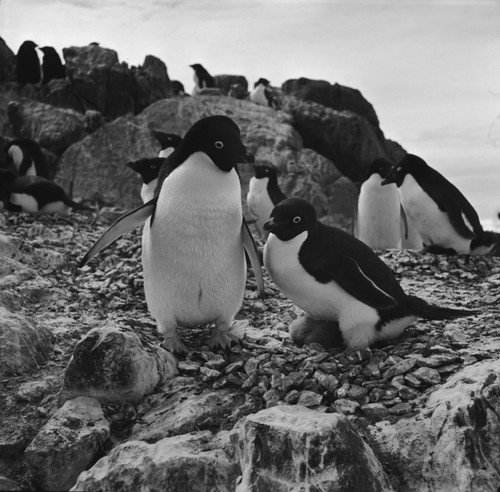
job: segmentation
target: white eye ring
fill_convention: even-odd
[[[301,217],[299,216],[297,216],[293,218],[293,222],[297,224],[298,223],[301,221]]]
[[[216,141],[215,143],[215,147],[218,149],[222,149],[224,147],[224,143],[221,141]]]

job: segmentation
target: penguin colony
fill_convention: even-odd
[[[251,164],[254,160],[242,142],[239,128],[228,116],[202,117],[183,136],[153,131],[161,146],[158,157],[150,157],[127,163],[128,167],[140,175],[142,205],[121,217],[106,230],[80,262],[80,268],[120,236],[142,226],[142,264],[147,305],[164,339],[163,346],[174,353],[185,353],[187,349],[178,333],[178,328],[214,323],[213,332],[208,344],[212,348],[229,348],[239,337],[230,330],[243,301],[248,259],[254,271],[259,294],[265,297],[260,258],[248,224],[252,226],[265,244],[263,255],[264,265],[272,280],[285,296],[304,311],[304,315],[293,322],[289,329],[292,340],[299,344],[318,341],[328,344],[341,340],[349,349],[359,349],[399,337],[415,319],[441,320],[476,315],[478,311],[433,305],[416,296],[405,293],[389,268],[372,249],[411,248],[433,253],[460,254],[490,254],[498,245],[498,235],[483,230],[474,208],[453,184],[417,156],[409,154],[395,164],[384,158],[376,159],[371,165],[368,178],[361,185],[353,235],[321,223],[311,203],[296,197],[287,198],[279,187],[277,169],[268,164],[256,164],[247,195],[248,223],[243,216],[238,165]],[[40,145],[28,139],[16,139],[4,148],[7,162],[0,167],[0,204],[8,211],[68,213],[71,209],[88,210],[86,206],[76,203],[51,179]],[[25,41],[17,54],[17,77],[20,84],[47,84],[52,78],[65,78],[65,69],[54,48],[40,47],[44,61],[40,65],[35,42]],[[276,108],[270,81],[261,77],[247,97],[256,104]],[[201,64],[193,64],[195,87],[193,95],[201,90],[215,88],[215,80]],[[187,97],[181,82],[174,82],[176,96]]]

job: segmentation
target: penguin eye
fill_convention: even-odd
[[[301,221],[301,217],[299,216],[297,216],[293,218],[293,222],[297,224],[298,223]]]
[[[218,149],[222,149],[224,147],[224,143],[221,141],[216,141],[215,143],[215,147]]]

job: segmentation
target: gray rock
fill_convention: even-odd
[[[218,87],[223,95],[228,95],[230,91],[233,84],[236,84],[241,91],[248,92],[248,83],[247,79],[243,76],[239,75],[231,75],[223,74],[221,75],[215,75],[214,78],[215,86]]]
[[[384,404],[380,403],[369,403],[364,405],[359,408],[363,413],[370,421],[374,422],[388,419],[390,415],[389,411]]]
[[[320,405],[323,399],[322,395],[312,391],[304,390],[299,393],[299,397],[296,405],[301,405],[307,407],[314,407]]]
[[[6,376],[30,373],[36,370],[46,362],[52,351],[53,338],[51,332],[43,326],[36,326],[33,322],[23,315],[11,313],[5,308],[0,306],[0,376]]]
[[[438,371],[432,368],[426,367],[421,367],[412,373],[415,377],[421,381],[426,384],[431,385],[439,384],[441,381],[441,377]]]
[[[16,56],[0,36],[0,83],[8,82],[12,82],[16,81]]]
[[[7,111],[15,136],[21,138],[29,138],[35,140],[43,147],[58,155],[62,154],[67,148],[84,137],[85,133],[84,119],[83,115],[73,110],[60,108],[36,101],[23,100],[21,101],[11,101],[7,107]]]
[[[20,491],[24,489],[15,482],[5,477],[0,475],[0,491],[6,491],[4,492],[15,491]]]
[[[103,402],[112,401],[123,401],[136,402],[154,390],[158,384],[168,380],[177,373],[177,362],[174,356],[162,348],[146,340],[142,340],[138,335],[127,328],[111,324],[90,330],[77,345],[65,371],[63,387],[60,396],[60,402],[79,396],[91,396]]]
[[[382,375],[384,379],[390,379],[395,376],[405,374],[412,370],[417,364],[418,360],[416,357],[409,357],[398,362],[388,369],[384,371]]]
[[[239,430],[239,456],[242,472],[242,479],[236,490],[240,492],[271,490],[278,492],[287,492],[291,490],[309,490],[336,491],[358,490],[371,491],[392,490],[380,463],[369,446],[365,443],[346,418],[339,414],[324,414],[298,406],[278,406],[247,417],[241,424]]]
[[[130,441],[114,448],[108,455],[97,462],[89,471],[83,472],[72,490],[77,491],[96,491],[109,492],[119,490],[146,490],[151,492],[174,491],[207,492],[231,492],[235,490],[237,477],[240,473],[239,467],[224,449],[224,442],[218,448],[213,442],[211,432],[201,432],[162,439],[153,445],[140,441]]]
[[[21,401],[34,402],[41,400],[48,392],[52,391],[56,388],[58,381],[56,377],[52,376],[49,376],[41,380],[35,381],[31,381],[21,384],[17,390],[16,395],[16,399]]]
[[[74,400],[69,401],[57,411],[40,431],[25,451],[25,458],[38,486],[45,490],[68,490],[75,482],[79,474],[91,464],[98,452],[109,436],[109,424],[105,418],[100,405],[98,401],[92,398],[81,397]]]

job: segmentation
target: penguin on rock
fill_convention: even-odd
[[[441,174],[430,166],[421,158],[412,154],[407,154],[394,166],[383,181],[382,185],[396,184],[404,210],[417,230],[423,242],[425,252],[453,254],[467,254],[473,252],[477,254],[485,254],[492,246],[480,222],[477,212],[461,192]]]
[[[144,223],[142,242],[142,260],[145,292],[148,308],[164,338],[163,346],[172,352],[181,353],[187,351],[177,332],[178,326],[189,327],[215,322],[215,327],[208,346],[227,348],[238,337],[230,331],[233,320],[242,303],[246,278],[245,249],[251,261],[260,295],[265,296],[260,262],[254,242],[242,214],[240,181],[235,167],[238,163],[253,162],[253,158],[242,143],[238,126],[227,116],[218,115],[201,118],[188,131],[180,144],[162,165],[154,198],[116,221],[95,243],[80,262],[80,266],[84,265],[97,253],[119,237]]]
[[[389,268],[372,249],[359,240],[342,230],[323,224],[317,220],[314,207],[306,201],[298,198],[288,198],[274,208],[270,218],[264,226],[270,233],[264,249],[264,264],[273,281],[292,302],[305,311],[306,315],[312,319],[338,321],[344,343],[351,349],[367,348],[378,341],[393,339],[401,335],[405,329],[419,317],[432,320],[449,319],[476,314],[478,311],[435,306],[420,298],[405,293]]]
[[[26,138],[11,140],[5,147],[5,151],[8,167],[15,170],[19,176],[37,176],[48,179],[51,179],[46,160],[40,145],[34,140]]]

